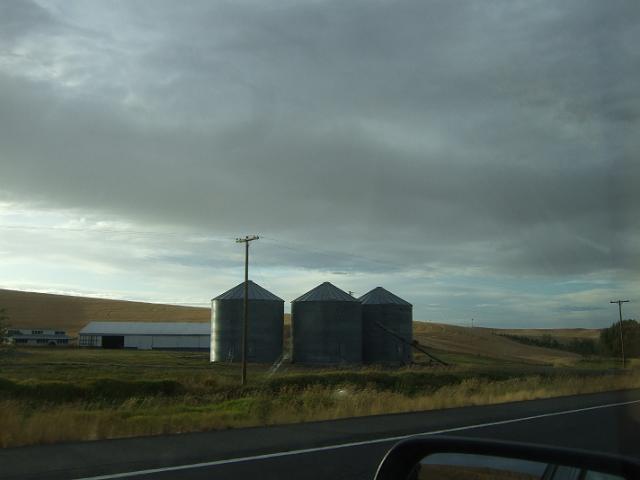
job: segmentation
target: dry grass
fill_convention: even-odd
[[[217,411],[214,405],[207,410],[192,411],[186,406],[167,406],[155,405],[153,400],[148,401],[133,399],[116,407],[106,408],[95,408],[90,405],[74,404],[37,408],[33,409],[14,401],[0,402],[0,407],[3,413],[0,417],[0,447],[11,447],[25,445],[58,443],[68,441],[88,441],[101,439],[188,432],[254,425],[251,417]]]
[[[288,398],[286,404],[274,399],[273,403],[277,405],[270,417],[271,423],[282,423],[341,418],[388,413],[397,413],[500,403],[631,388],[640,388],[640,375],[590,378],[569,376],[552,379],[536,376],[518,378],[502,381],[467,379],[456,385],[444,386],[432,393],[414,396],[409,396],[398,393],[371,389],[353,390],[346,386],[337,390],[331,390],[312,387],[303,392],[301,399],[294,401]]]
[[[260,386],[235,394],[213,394],[203,389],[175,396],[131,397],[119,402],[74,401],[67,403],[60,403],[5,400],[0,402],[0,446],[6,447],[23,445],[198,431],[343,418],[357,416],[427,410],[475,405],[482,405],[584,393],[632,388],[640,388],[640,377],[637,372],[618,375],[604,374],[585,376],[574,375],[548,376],[537,375],[499,380],[483,378],[468,378],[434,389],[427,388],[415,393],[406,393],[382,388],[374,382],[346,383],[339,385],[313,384],[302,387],[294,383],[278,387],[277,391]],[[357,380],[357,373],[349,373]]]

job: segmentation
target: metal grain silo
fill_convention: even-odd
[[[363,362],[368,363],[399,363],[403,364],[410,363],[412,359],[412,352],[410,344],[412,340],[412,305],[404,300],[381,287],[376,287],[358,299],[362,306],[363,338]]]
[[[250,280],[248,284],[248,317],[247,358],[249,362],[264,363],[271,363],[278,359],[282,353],[284,310],[284,301],[262,287]],[[234,362],[241,360],[242,352],[242,335],[244,287],[242,283],[213,299],[212,304],[211,347],[210,356],[211,362],[224,361]]]
[[[362,362],[362,338],[361,305],[355,298],[326,281],[292,302],[292,363],[321,364],[358,363]]]

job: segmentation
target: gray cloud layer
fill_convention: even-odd
[[[222,233],[256,231],[326,249],[358,252],[379,262],[333,259],[321,254],[273,253],[272,264],[305,264],[314,267],[392,270],[401,266],[478,268],[487,272],[532,275],[574,275],[614,271],[634,278],[639,258],[639,147],[640,5],[636,2],[338,2],[231,2],[179,5],[175,2],[35,3],[15,1],[0,6],[0,196],[9,200],[54,208],[70,208],[119,215],[139,223],[162,224]]]

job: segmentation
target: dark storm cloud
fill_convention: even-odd
[[[57,24],[54,18],[45,9],[30,1],[14,0],[8,0],[0,4],[0,15],[2,27],[0,31],[0,36],[4,42],[9,42],[29,34],[38,34],[49,31]]]
[[[0,150],[3,197],[48,206],[115,213],[134,220],[220,232],[253,230],[305,243],[307,251],[272,252],[265,261],[344,270],[391,270],[406,265],[428,269],[435,264],[522,273],[564,274],[623,269],[638,257],[636,212],[640,204],[636,186],[640,102],[636,83],[639,72],[637,2],[547,3],[369,2],[278,3],[277,5],[238,3],[190,5],[130,3],[112,4],[114,22],[74,23],[74,14],[91,19],[86,6],[72,11],[64,26],[52,27],[61,8],[20,7],[7,17],[15,42],[6,56],[20,51],[32,60],[2,68],[0,80]],[[363,254],[330,259],[313,247]],[[35,68],[45,60],[56,75]]]

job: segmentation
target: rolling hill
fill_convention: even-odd
[[[0,308],[6,308],[10,325],[19,328],[42,328],[63,329],[73,336],[90,321],[135,321],[206,322],[210,320],[210,308],[192,307],[59,295],[0,289]],[[580,359],[580,354],[523,344],[499,335],[504,334],[534,337],[549,334],[561,341],[573,338],[597,338],[600,331],[593,329],[494,329],[477,327],[473,328],[438,323],[415,321],[414,326],[414,338],[433,351],[512,362],[536,364],[570,364]],[[287,313],[285,317],[285,343],[289,339],[290,327],[290,317]]]
[[[76,336],[79,330],[91,321],[188,322],[206,322],[210,320],[210,308],[204,308],[168,305],[94,298],[59,295],[0,289],[0,308],[5,308],[9,319],[9,324],[16,328],[32,328],[36,327],[66,330],[72,336]]]
[[[555,349],[545,348],[523,344],[500,335],[505,330],[476,327],[472,328],[445,324],[426,322],[414,322],[414,338],[435,352],[443,352],[482,357],[503,361],[520,363],[566,365],[573,364],[582,357],[578,354]],[[517,330],[510,329],[508,334],[515,335]]]

